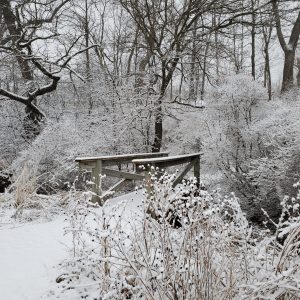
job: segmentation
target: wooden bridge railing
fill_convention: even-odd
[[[171,157],[157,158],[134,159],[132,162],[135,166],[136,172],[140,173],[141,172],[150,171],[151,167],[162,169],[164,169],[168,167],[173,166],[179,165],[187,163],[186,167],[180,172],[178,176],[173,183],[173,187],[174,187],[183,180],[184,177],[193,167],[194,171],[194,177],[196,177],[199,184],[200,180],[200,158],[203,153],[194,153],[194,154],[174,156]]]
[[[187,155],[183,155],[168,157],[168,152],[161,152],[159,153],[150,153],[132,154],[111,156],[87,157],[76,158],[75,162],[78,162],[81,170],[92,171],[92,179],[94,182],[93,189],[94,195],[92,201],[102,203],[103,201],[111,192],[120,190],[127,182],[134,181],[143,180],[147,178],[152,166],[156,168],[163,169],[172,166],[187,164],[185,168],[179,174],[173,183],[174,186],[181,182],[185,175],[194,167],[194,176],[200,181],[200,158],[203,153],[196,153]],[[104,193],[102,193],[101,180],[101,175],[105,175],[122,179],[111,187]],[[126,171],[122,171],[122,164],[133,164],[133,172]],[[109,166],[118,166],[118,170],[107,168]]]
[[[94,183],[92,190],[95,194],[92,199],[93,202],[98,202],[101,204],[103,198],[111,192],[120,190],[126,183],[135,180],[144,180],[144,175],[135,173],[121,171],[122,165],[127,164],[125,165],[132,164],[132,159],[155,158],[160,157],[164,157],[168,156],[168,152],[161,152],[159,153],[146,153],[134,154],[118,155],[110,156],[88,157],[84,157],[76,158],[75,161],[79,163],[79,168],[82,170],[91,171],[92,175],[92,179]],[[103,195],[102,191],[101,180],[101,175],[105,175],[113,177],[121,178],[121,180],[111,187]],[[111,169],[107,168],[106,167],[110,166],[118,166],[118,170]]]

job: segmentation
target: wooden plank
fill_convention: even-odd
[[[93,189],[92,189],[95,194],[92,198],[92,202],[99,202],[100,206],[101,204],[101,194],[102,192],[101,187],[100,176],[102,173],[102,163],[100,160],[96,162],[96,164],[95,168],[92,169],[92,179],[94,182]]]
[[[197,180],[197,185],[199,188],[200,184],[200,155],[196,160],[195,158],[194,171],[194,176]]]
[[[103,160],[103,166],[109,166],[125,164],[131,164],[133,159],[142,159],[152,157],[154,158],[159,157],[167,157],[168,155],[168,153],[148,153],[144,154],[138,154],[138,156],[137,158],[137,154],[136,154],[129,156],[127,155],[123,157],[121,156],[117,157],[113,157],[113,159]]]
[[[153,158],[160,157],[164,157],[168,156],[168,152],[161,152],[157,153],[145,153],[131,154],[119,155],[109,156],[89,157],[79,157],[74,160],[79,163],[83,162],[87,164],[93,163],[98,160],[102,160],[102,162],[103,166],[107,166],[112,165],[124,163],[130,163],[134,159]]]
[[[179,160],[190,159],[190,160],[199,156],[203,155],[202,151],[198,153],[189,154],[183,155],[172,156],[164,157],[151,158],[139,159],[134,159],[133,162],[136,163],[140,164],[143,163],[157,163],[169,161],[174,161]]]
[[[121,189],[129,182],[131,181],[127,179],[123,179],[121,180],[111,187],[104,193],[107,194],[113,191],[115,192],[120,190]]]
[[[136,165],[136,171],[138,172],[142,172],[139,170],[142,165],[147,170],[149,170],[151,166],[154,166],[160,168],[165,168],[176,165],[187,163],[194,159],[198,158],[203,154],[201,153],[193,153],[195,154],[184,155],[174,156],[162,158],[144,159],[135,159],[131,162]]]
[[[155,157],[168,156],[169,153],[167,152],[159,152],[155,153],[140,153],[132,154],[116,155],[108,156],[90,157],[80,157],[75,159],[76,162],[80,161],[85,160],[83,161],[92,160],[99,160],[97,159],[104,160],[119,160],[123,158],[128,159],[126,158],[131,159],[147,157]]]
[[[195,158],[194,160],[189,163],[181,173],[175,180],[172,185],[174,188],[177,184],[181,183],[184,177],[191,169],[195,164],[196,160]]]
[[[80,170],[84,170],[91,171],[94,167],[95,169],[96,163],[95,161],[85,162],[81,161],[83,162],[79,162],[79,166]]]
[[[114,177],[123,178],[130,180],[143,180],[145,178],[144,176],[140,174],[132,173],[121,171],[104,168],[102,168],[102,173],[107,175],[108,176]]]

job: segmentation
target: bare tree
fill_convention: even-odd
[[[237,0],[231,0],[226,2],[219,0],[215,1],[209,0],[192,0],[181,2],[176,2],[172,0],[161,1],[155,0],[119,0],[121,4],[127,11],[136,23],[143,36],[148,51],[156,58],[160,65],[156,68],[160,70],[156,75],[158,79],[157,92],[158,98],[156,106],[155,129],[155,136],[152,151],[159,151],[162,145],[163,129],[162,123],[163,117],[162,105],[164,97],[182,56],[186,55],[187,46],[193,41],[193,32],[197,31],[201,28],[201,33],[197,33],[196,38],[196,43],[205,43],[207,35],[218,29],[222,29],[241,22],[240,17],[244,15],[249,15],[250,9],[246,7],[241,12],[241,1]],[[222,18],[214,18],[219,22],[216,24],[212,24],[211,14],[214,10],[215,15],[222,15]],[[203,18],[204,22],[199,22],[195,29],[194,25],[199,16]]]
[[[265,20],[261,20],[262,26],[263,48],[264,62],[264,87],[267,87],[268,91],[268,96],[269,102],[272,98],[272,80],[271,76],[270,55],[270,49],[269,51],[273,28],[273,18]],[[263,19],[262,14],[261,17]]]
[[[292,28],[290,36],[288,42],[285,40],[282,27],[281,18],[279,10],[279,0],[272,0],[272,4],[276,27],[278,39],[282,49],[284,52],[284,63],[283,76],[282,87],[281,91],[284,92],[288,90],[293,86],[294,82],[294,71],[295,55],[298,42],[300,33],[300,10],[298,16]]]
[[[12,92],[10,88],[4,88],[0,87],[0,95],[5,99],[9,99],[23,104],[27,115],[24,121],[24,128],[29,135],[35,130],[35,134],[39,132],[39,127],[40,121],[46,116],[37,105],[37,99],[42,96],[55,91],[61,77],[59,73],[65,69],[70,69],[69,61],[77,55],[86,51],[86,48],[82,49],[76,48],[77,43],[82,37],[80,36],[67,47],[64,44],[65,52],[61,54],[54,60],[49,60],[47,55],[41,49],[44,43],[58,41],[59,33],[58,19],[59,19],[70,0],[49,0],[42,2],[34,0],[25,1],[21,1],[13,6],[12,1],[6,0],[2,0],[0,6],[0,10],[4,23],[4,28],[1,35],[0,50],[1,60],[14,57],[18,64],[21,75],[24,81],[23,90],[18,93]]]

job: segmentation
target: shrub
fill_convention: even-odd
[[[88,299],[266,299],[297,299],[300,295],[299,255],[300,227],[299,206],[294,199],[290,199],[293,204],[289,204],[286,197],[282,202],[283,212],[278,223],[274,223],[277,232],[273,235],[267,230],[256,230],[249,225],[239,205],[236,197],[222,197],[218,192],[211,194],[201,191],[199,196],[195,196],[195,186],[193,180],[184,183],[181,189],[175,191],[170,187],[175,177],[165,174],[158,180],[153,176],[152,194],[140,196],[140,208],[134,217],[124,215],[126,203],[122,202],[111,208],[108,203],[102,210],[95,210],[92,204],[86,200],[91,196],[84,194],[80,197],[74,197],[70,208],[72,213],[68,218],[69,225],[65,231],[73,237],[72,257],[62,264],[62,274],[57,280],[62,294],[66,297],[70,295]],[[180,228],[174,228],[168,218],[168,213],[175,203],[176,210],[183,223]],[[158,218],[152,218],[147,212],[150,205]],[[282,247],[278,241],[278,237],[286,237]]]
[[[201,159],[202,178],[206,181],[207,187],[219,185],[226,192],[234,191],[241,200],[242,209],[247,213],[248,220],[261,224],[264,217],[260,208],[267,210],[271,217],[278,220],[281,213],[280,201],[286,194],[295,196],[295,191],[292,187],[293,183],[299,179],[300,170],[299,168],[300,132],[298,100],[294,93],[275,99],[271,102],[267,102],[267,92],[261,85],[248,76],[241,74],[225,78],[222,84],[206,96],[206,109],[196,112],[186,112],[183,116],[178,114],[178,118],[183,119],[172,133],[172,138],[177,144],[184,145],[186,151],[203,151],[204,155]]]

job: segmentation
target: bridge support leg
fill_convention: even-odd
[[[93,188],[92,192],[93,191],[95,195],[92,196],[92,202],[96,203],[97,202],[100,204],[98,205],[102,205],[101,201],[102,191],[101,183],[102,167],[102,161],[97,159],[95,168],[92,169],[92,179],[94,182]]]
[[[200,156],[199,156],[195,159],[194,168],[194,176],[197,180],[197,186],[199,189],[200,185]]]

